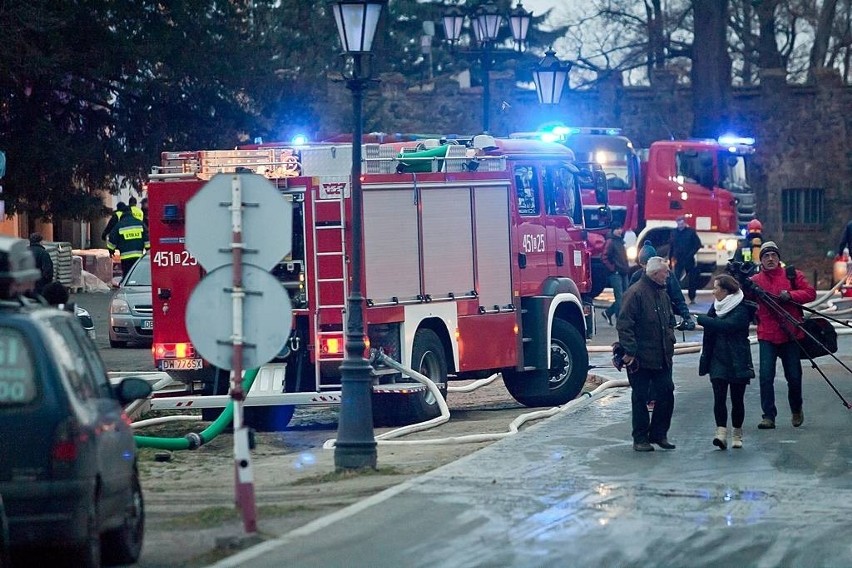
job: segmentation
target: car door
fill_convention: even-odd
[[[549,164],[544,166],[543,184],[546,207],[546,218],[548,249],[552,251],[548,256],[549,274],[555,277],[569,277],[579,283],[587,279],[587,275],[584,271],[585,264],[586,244],[584,240],[583,212],[574,171],[566,164]]]
[[[75,379],[78,385],[77,396],[85,407],[90,419],[90,425],[94,438],[93,450],[97,471],[102,480],[102,500],[100,505],[105,517],[120,511],[126,499],[133,473],[135,454],[135,445],[131,429],[110,385],[106,370],[94,344],[75,320],[67,318],[60,318],[53,321],[54,328],[67,344],[70,351],[75,354]]]
[[[549,255],[553,251],[548,251],[546,233],[542,212],[542,203],[539,167],[531,164],[518,163],[514,165],[514,172],[516,203],[513,214],[516,232],[518,256],[517,261],[520,271],[520,297],[526,297],[541,294],[542,284],[548,276]]]

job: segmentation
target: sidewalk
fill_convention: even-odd
[[[675,363],[676,406],[670,438],[679,448],[645,454],[631,451],[629,389],[613,389],[604,397],[553,417],[457,461],[224,560],[216,567],[335,566],[407,567],[460,566],[836,566],[852,552],[845,530],[852,512],[852,481],[847,470],[852,458],[852,441],[848,434],[852,417],[815,371],[805,368],[805,425],[794,429],[790,424],[783,379],[777,382],[778,430],[762,431],[755,429],[760,416],[758,387],[754,380],[746,393],[745,448],[720,452],[711,443],[713,432],[712,395],[708,379],[696,376],[698,353],[679,356]],[[827,357],[818,361],[830,377],[844,377],[842,366]],[[841,336],[840,354],[852,351],[852,337]],[[836,381],[848,398],[852,395],[851,381]],[[624,378],[611,369],[603,374]]]

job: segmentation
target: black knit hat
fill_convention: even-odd
[[[638,262],[643,265],[647,263],[648,259],[654,256],[657,256],[657,251],[653,246],[650,241],[646,241],[638,254]]]
[[[761,245],[758,257],[762,259],[763,255],[769,252],[773,252],[777,254],[779,258],[781,257],[779,249],[774,241],[767,241]]]

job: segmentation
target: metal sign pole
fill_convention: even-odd
[[[187,305],[186,320],[187,331],[197,352],[210,364],[221,369],[232,369],[229,395],[233,403],[235,478],[235,504],[241,512],[246,532],[256,532],[256,510],[248,431],[244,421],[243,370],[261,367],[281,351],[291,333],[292,308],[288,293],[270,271],[290,251],[292,243],[292,206],[275,186],[262,176],[242,173],[218,173],[187,202],[186,229],[186,247],[208,272],[193,290]],[[231,227],[231,236],[225,230],[229,223]],[[230,309],[231,319],[223,317]]]
[[[243,423],[243,403],[245,396],[242,386],[243,337],[243,303],[245,296],[242,278],[242,256],[243,252],[242,231],[242,191],[240,176],[233,176],[231,187],[232,257],[233,286],[231,291],[232,307],[232,353],[233,361],[231,379],[231,396],[234,402],[233,424],[234,434],[235,480],[235,496],[236,506],[240,509],[245,532],[252,533],[258,531],[252,469],[247,427]]]

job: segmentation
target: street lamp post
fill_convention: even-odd
[[[536,89],[538,99],[540,104],[547,105],[559,105],[564,87],[567,82],[568,73],[570,69],[570,63],[564,64],[555,56],[555,52],[551,49],[549,49],[533,71],[533,79]]]
[[[483,80],[483,101],[482,116],[483,132],[488,133],[490,126],[490,74],[497,41],[504,18],[492,0],[488,0],[468,15],[476,47],[469,52],[478,56],[482,68]],[[516,50],[521,51],[525,50],[527,34],[532,17],[532,13],[525,10],[519,1],[518,7],[511,11],[508,18]],[[445,36],[452,47],[460,41],[466,15],[456,6],[451,6],[442,17]]]
[[[363,358],[366,348],[363,312],[364,300],[362,286],[362,220],[361,154],[363,130],[362,117],[363,92],[371,79],[365,70],[364,61],[369,58],[374,36],[385,0],[337,0],[333,6],[334,15],[343,48],[353,59],[352,73],[345,77],[346,85],[352,93],[354,122],[352,148],[351,189],[352,218],[351,285],[347,302],[347,320],[345,342],[345,357],[341,367],[341,403],[337,439],[335,445],[335,467],[338,471],[371,468],[375,469],[377,465],[376,443],[373,431],[372,404],[372,375],[370,363]]]

